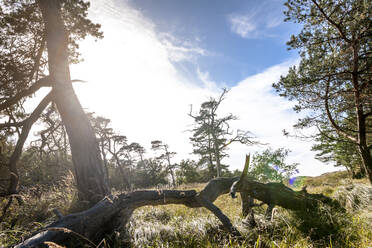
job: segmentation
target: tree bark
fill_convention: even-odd
[[[255,199],[257,199],[268,205],[276,205],[288,209],[296,211],[315,211],[319,206],[319,204],[326,204],[338,210],[345,211],[338,202],[321,194],[311,194],[307,193],[306,189],[299,191],[295,191],[281,183],[261,183],[248,176],[248,171],[250,156],[246,156],[245,166],[240,179],[233,184],[230,190],[230,194],[234,197],[236,192],[244,192]]]
[[[267,207],[265,214],[265,217],[267,221],[268,221],[272,220],[273,214],[273,210],[275,206],[274,204],[269,204]]]
[[[9,160],[8,168],[10,172],[10,182],[8,187],[8,191],[4,194],[0,194],[0,196],[10,195],[18,193],[18,188],[19,176],[17,168],[17,164],[21,156],[23,149],[24,144],[34,123],[39,119],[40,115],[51,101],[53,96],[53,92],[50,92],[39,104],[27,119],[23,121],[22,131],[17,142],[14,150]]]
[[[48,57],[49,73],[54,82],[53,89],[55,93],[55,101],[63,122],[66,128],[71,148],[74,170],[80,199],[95,203],[110,193],[107,181],[107,176],[104,170],[97,141],[93,129],[90,124],[74,91],[71,83],[68,59],[68,39],[61,16],[60,9],[60,1],[56,0],[37,0],[41,10],[45,25],[47,41]]]
[[[218,148],[218,144],[217,146],[218,141],[217,137],[213,134],[212,134],[214,145],[213,143],[214,148],[214,152],[216,160],[216,167],[217,173],[217,177],[218,179],[221,175],[221,167],[220,156],[220,152]]]
[[[256,226],[256,224],[254,216],[253,206],[255,206],[254,203],[254,199],[245,192],[243,191],[244,192],[240,192],[242,209],[242,214],[245,218],[243,222],[244,223],[248,225],[248,226],[252,228]]]
[[[360,46],[358,40],[352,44],[353,54],[353,65],[352,80],[354,91],[354,97],[356,116],[357,116],[356,121],[357,128],[358,134],[358,148],[361,158],[362,162],[362,166],[364,167],[366,174],[369,180],[372,185],[372,158],[371,153],[369,148],[368,150],[367,138],[366,117],[364,113],[364,109],[363,104],[361,98],[361,90],[359,82],[359,72],[358,74],[359,66],[359,54]]]
[[[198,193],[194,190],[170,190],[158,191],[154,190],[146,191],[137,191],[126,194],[121,194],[117,196],[110,195],[106,197],[91,208],[82,212],[66,216],[58,220],[15,247],[43,247],[45,242],[51,241],[60,244],[65,244],[71,239],[72,233],[77,233],[93,241],[99,241],[103,238],[105,234],[109,233],[121,226],[125,226],[129,220],[133,211],[137,208],[148,205],[182,204],[188,207],[193,208],[205,207],[213,213],[220,219],[226,229],[236,235],[240,235],[227,216],[216,206],[213,203],[219,195],[228,193],[232,184],[240,178],[221,178],[211,180],[203,190]],[[123,219],[118,220],[119,216]]]
[[[288,209],[312,211],[320,202],[337,206],[338,203],[329,198],[322,195],[309,194],[305,191],[294,191],[283,185],[278,183],[263,184],[243,177],[227,178],[222,177],[211,180],[199,194],[194,190],[135,191],[128,194],[121,194],[117,196],[108,196],[91,208],[82,212],[66,216],[50,225],[32,237],[15,247],[40,247],[45,241],[50,241],[63,244],[71,238],[71,233],[74,232],[94,241],[99,241],[107,234],[118,228],[118,225],[125,225],[129,220],[133,211],[139,207],[150,205],[182,204],[191,208],[195,208],[204,207],[214,213],[228,231],[235,235],[240,235],[229,219],[213,202],[221,195],[229,192],[233,195],[237,192],[244,192],[249,196],[260,200],[270,205],[278,205]]]
[[[371,153],[366,144],[362,146],[358,146],[359,153],[362,159],[362,162],[363,168],[369,180],[372,185],[372,157]],[[362,172],[362,169],[361,170]]]
[[[294,191],[291,189],[280,183],[269,183],[265,184],[249,179],[244,179],[233,186],[232,192],[245,192],[252,197],[261,201],[269,205],[277,205],[287,209],[298,211],[311,211],[317,208],[320,202],[326,204],[331,205],[337,208],[341,208],[338,202],[331,199],[321,194],[310,194],[305,191]]]

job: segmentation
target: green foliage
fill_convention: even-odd
[[[286,159],[290,150],[282,148],[275,150],[270,148],[265,150],[261,153],[256,153],[253,157],[249,170],[249,175],[255,178],[259,181],[264,182],[282,182],[289,179],[293,174],[298,173],[297,167],[298,163],[289,164],[285,163],[285,159]]]
[[[198,183],[203,181],[202,179],[201,170],[200,170],[198,165],[195,161],[187,159],[188,160],[182,160],[179,165],[178,168],[179,168],[176,173],[177,177],[177,184],[182,185],[180,184]]]
[[[367,248],[372,243],[371,208],[372,191],[371,186],[366,185],[367,181],[346,179],[346,172],[334,172],[323,176],[307,179],[307,188],[310,193],[318,192],[323,193],[330,183],[335,190],[333,196],[341,202],[348,212],[341,214],[326,208],[320,208],[318,213],[306,213],[300,214],[280,208],[276,209],[272,223],[266,220],[264,205],[255,208],[257,226],[249,229],[242,221],[240,196],[235,200],[226,194],[221,196],[214,202],[232,221],[242,235],[242,238],[233,237],[221,227],[219,220],[205,208],[192,209],[181,205],[152,206],[144,207],[135,210],[130,222],[128,233],[122,233],[123,239],[115,239],[107,238],[110,247],[122,247],[126,246],[143,247],[278,247],[286,248],[293,247],[303,248],[308,247],[335,247],[354,247]],[[37,229],[45,226],[56,219],[52,211],[55,207],[65,214],[80,211],[81,202],[76,202],[76,194],[73,190],[73,180],[71,175],[64,178],[64,185],[49,189],[32,187],[22,193],[25,200],[24,205],[20,206],[16,203],[12,205],[12,209],[0,226],[0,246],[10,246],[20,241],[22,235],[27,235]],[[182,188],[201,190],[205,185],[183,185]],[[0,208],[4,206],[5,201],[0,203]],[[331,220],[333,225],[328,226]],[[12,223],[16,224],[11,228]]]
[[[156,157],[159,163],[163,163],[166,164],[165,169],[171,177],[173,186],[177,185],[176,184],[175,169],[178,167],[177,164],[171,162],[171,159],[178,153],[169,151],[169,146],[161,141],[157,140],[155,140],[151,142],[152,148],[154,151],[161,151],[160,155]]]
[[[77,192],[75,191],[74,180],[72,173],[65,176],[58,181],[58,184],[50,185],[46,188],[45,184],[35,183],[24,188],[20,194],[23,200],[22,203],[14,199],[12,204],[8,210],[8,212],[3,220],[0,224],[0,246],[11,247],[15,244],[21,242],[22,238],[30,235],[34,232],[56,220],[56,216],[53,212],[54,209],[57,209],[64,215],[71,213],[71,208],[76,201],[77,197]],[[8,199],[3,198],[0,202],[0,207],[2,210]]]
[[[47,57],[45,42],[44,25],[41,14],[36,1],[30,0],[5,0],[1,2],[0,11],[0,75],[2,82],[0,93],[1,98],[0,103],[4,102],[9,98],[23,91],[31,86],[39,79],[45,76]],[[101,25],[92,23],[87,17],[87,13],[90,3],[81,0],[75,1],[61,0],[62,15],[69,35],[69,61],[76,64],[80,59],[78,51],[79,46],[78,41],[90,35],[96,38],[102,38],[103,36],[99,29]],[[20,108],[26,99],[21,99],[18,104],[9,109],[12,114],[17,120],[24,117],[24,109]],[[1,111],[0,116],[10,114]]]
[[[164,185],[168,184],[167,177],[168,174],[163,165],[163,164],[154,159],[145,159],[145,160],[138,162],[135,172],[134,177],[134,184],[136,188],[146,188],[160,185]]]
[[[273,85],[280,95],[291,100],[297,100],[294,108],[297,112],[306,111],[307,116],[299,120],[296,127],[300,128],[315,127],[320,131],[316,136],[319,143],[314,149],[320,151],[318,157],[324,160],[331,158],[342,165],[346,165],[346,160],[357,162],[351,149],[358,150],[361,161],[367,169],[367,173],[372,173],[371,142],[371,136],[367,136],[372,130],[371,118],[372,108],[371,102],[372,94],[370,69],[372,65],[371,48],[371,20],[372,6],[371,1],[357,0],[326,1],[310,0],[289,0],[284,4],[288,7],[285,12],[286,20],[302,24],[302,29],[300,33],[292,36],[288,43],[289,49],[298,49],[301,59],[299,65],[291,68],[286,76],[282,76],[279,82]],[[352,145],[344,145],[345,141]],[[339,155],[347,150],[347,154]],[[350,155],[354,158],[344,158]]]
[[[206,167],[209,171],[209,180],[215,176],[219,177],[223,174],[228,171],[228,165],[222,164],[221,160],[229,155],[225,152],[228,150],[230,144],[237,142],[242,144],[251,145],[257,143],[251,140],[253,138],[250,132],[246,131],[238,130],[234,133],[230,128],[230,122],[238,118],[231,113],[223,117],[219,117],[217,113],[219,107],[225,98],[225,96],[228,92],[228,90],[224,89],[220,96],[216,99],[212,97],[207,101],[201,104],[198,115],[193,115],[191,110],[189,116],[193,118],[195,122],[194,127],[191,131],[192,133],[190,140],[194,148],[193,153],[200,156],[199,165]]]
[[[182,160],[180,164],[178,166],[178,170],[176,171],[177,179],[177,184],[179,185],[183,184],[183,185],[195,183],[203,183],[208,182],[211,178],[210,170],[207,167],[206,169],[200,168],[199,164],[193,160],[188,159],[186,160]],[[242,171],[236,170],[232,172],[230,170],[226,170],[222,172],[221,176],[224,177],[231,177],[240,176]]]
[[[19,172],[21,176],[20,187],[32,187],[38,185],[46,189],[50,189],[56,185],[63,185],[64,177],[68,176],[71,172],[73,167],[70,155],[66,159],[63,154],[59,151],[51,152],[45,156],[41,157],[39,151],[35,149],[27,149],[22,156],[18,164]]]
[[[317,159],[321,161],[326,163],[330,163],[337,167],[343,166],[342,167],[346,168],[353,178],[359,178],[365,176],[365,172],[363,166],[361,169],[360,165],[362,164],[361,158],[359,154],[355,145],[349,142],[345,139],[336,138],[337,134],[332,133],[332,130],[327,130],[324,127],[323,132],[327,132],[327,137],[321,134],[315,138],[316,144],[312,146],[312,150],[318,152],[315,157]],[[329,139],[328,137],[333,137],[333,139]]]

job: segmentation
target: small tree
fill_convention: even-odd
[[[168,172],[164,166],[159,160],[155,159],[145,159],[139,162],[138,161],[136,168],[134,176],[134,185],[138,188],[146,188],[154,186],[163,185],[167,184],[168,182],[167,180]]]
[[[211,174],[211,178],[215,176],[220,177],[222,172],[226,170],[228,166],[221,163],[222,159],[228,156],[226,152],[230,144],[237,142],[242,144],[251,145],[257,143],[251,140],[253,138],[250,132],[246,131],[238,130],[235,132],[230,129],[229,123],[234,120],[237,120],[237,117],[230,113],[229,115],[222,117],[218,117],[217,112],[220,105],[229,91],[224,88],[221,94],[217,99],[212,97],[207,101],[201,104],[201,105],[198,115],[193,114],[191,108],[189,116],[193,118],[195,122],[194,127],[191,131],[193,134],[190,139],[194,147],[193,153],[200,156],[199,164],[203,165],[207,164]]]
[[[202,181],[201,172],[197,163],[193,160],[188,159],[186,160],[182,160],[178,166],[179,170],[178,169],[176,173],[177,175],[177,183],[180,184],[185,184],[201,182]]]
[[[297,168],[299,164],[297,163],[287,164],[285,161],[287,157],[290,150],[282,148],[276,149],[278,150],[273,150],[270,148],[265,150],[261,153],[256,153],[253,157],[249,172],[249,175],[253,177],[262,182],[282,182],[289,179],[293,174],[298,173]]]
[[[97,140],[98,140],[99,147],[103,161],[103,162],[108,180],[109,178],[109,174],[108,155],[111,145],[111,138],[115,135],[113,130],[110,126],[111,120],[100,116],[95,116],[94,113],[87,113],[88,117],[96,135]]]
[[[123,188],[128,190],[134,187],[133,179],[135,172],[135,166],[139,161],[143,161],[143,157],[145,150],[140,144],[135,142],[129,143],[126,136],[116,133],[112,128],[110,124],[111,120],[103,117],[94,115],[94,113],[90,113],[88,116],[93,127],[97,138],[107,174],[109,176],[109,180],[112,186]]]
[[[171,163],[171,158],[175,156],[173,155],[176,155],[176,152],[171,152],[169,151],[169,147],[167,144],[163,144],[162,141],[156,140],[151,142],[152,148],[154,151],[158,151],[159,150],[163,152],[161,155],[156,158],[156,160],[157,158],[160,162],[165,161],[167,165],[166,167],[166,171],[171,175],[172,181],[173,186],[177,186],[176,185],[175,171],[177,164],[175,164]]]

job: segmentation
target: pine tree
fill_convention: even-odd
[[[326,1],[312,0],[288,0],[285,4],[288,9],[285,13],[286,19],[304,25],[299,35],[293,35],[288,44],[291,49],[299,49],[301,61],[298,67],[292,67],[287,75],[282,77],[274,86],[281,95],[297,102],[295,111],[306,111],[307,117],[299,121],[297,127],[301,128],[314,126],[318,128],[320,135],[327,136],[322,127],[329,127],[336,132],[339,140],[346,140],[352,144],[358,152],[362,162],[361,164],[372,184],[372,158],[371,153],[372,141],[368,133],[372,132],[372,83],[372,54],[371,50],[372,40],[372,6],[371,1],[357,0]]]

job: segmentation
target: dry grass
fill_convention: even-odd
[[[264,217],[265,207],[255,208],[257,227],[250,229],[242,223],[240,198],[232,199],[227,195],[223,195],[216,200],[215,204],[231,219],[233,223],[243,235],[243,239],[236,239],[223,230],[217,218],[206,209],[191,209],[178,205],[172,205],[153,207],[144,207],[135,211],[130,225],[130,242],[136,247],[284,247],[369,247],[372,242],[372,223],[369,219],[372,215],[372,188],[366,180],[348,180],[346,172],[338,172],[334,173],[328,173],[319,177],[306,177],[298,187],[307,185],[307,190],[312,193],[322,193],[340,200],[341,204],[349,211],[345,214],[329,213],[329,210],[323,209],[325,215],[335,222],[337,233],[315,240],[310,238],[310,233],[305,233],[298,228],[299,224],[303,221],[300,216],[279,207],[273,222],[266,221]],[[307,224],[311,225],[311,221],[314,221],[314,226],[319,224],[319,220],[308,219]],[[204,185],[199,184],[192,187],[201,190]],[[318,231],[313,228],[313,232]],[[312,230],[311,226],[307,229]]]
[[[207,210],[202,208],[191,209],[181,205],[171,205],[152,207],[143,207],[136,210],[129,224],[126,239],[117,240],[108,247],[122,247],[129,244],[134,247],[272,247],[290,248],[321,247],[356,247],[366,248],[372,245],[372,187],[363,180],[351,180],[346,178],[344,173],[336,172],[313,178],[305,178],[302,182],[309,187],[306,189],[310,192],[324,193],[337,199],[347,210],[347,214],[327,213],[335,223],[339,223],[337,233],[318,239],[311,239],[311,233],[303,232],[298,228],[303,219],[289,211],[279,208],[272,223],[265,220],[264,215],[266,206],[255,208],[257,227],[249,228],[242,222],[240,198],[232,199],[227,194],[218,198],[215,203],[227,215],[242,234],[242,238],[233,237],[223,229],[217,218]],[[66,187],[56,187],[38,196],[30,189],[23,195],[26,200],[24,206],[13,205],[10,216],[0,226],[0,247],[18,242],[22,234],[29,233],[48,224],[56,219],[52,211],[56,207],[64,214],[74,211],[74,195],[72,178],[66,178]],[[200,190],[204,187],[202,183],[179,187],[183,189],[195,189]],[[11,221],[17,219],[15,226],[10,229]],[[0,203],[1,208],[4,203]]]
[[[19,205],[15,200],[9,209],[5,219],[0,224],[0,247],[7,246],[19,242],[23,236],[26,236],[35,231],[44,227],[57,219],[52,210],[57,209],[64,215],[69,213],[75,198],[75,190],[72,173],[63,179],[60,186],[54,186],[46,191],[36,186],[34,187],[30,187],[22,192],[21,195],[23,200],[23,204]],[[0,204],[0,208],[2,209],[7,200],[6,198]]]

